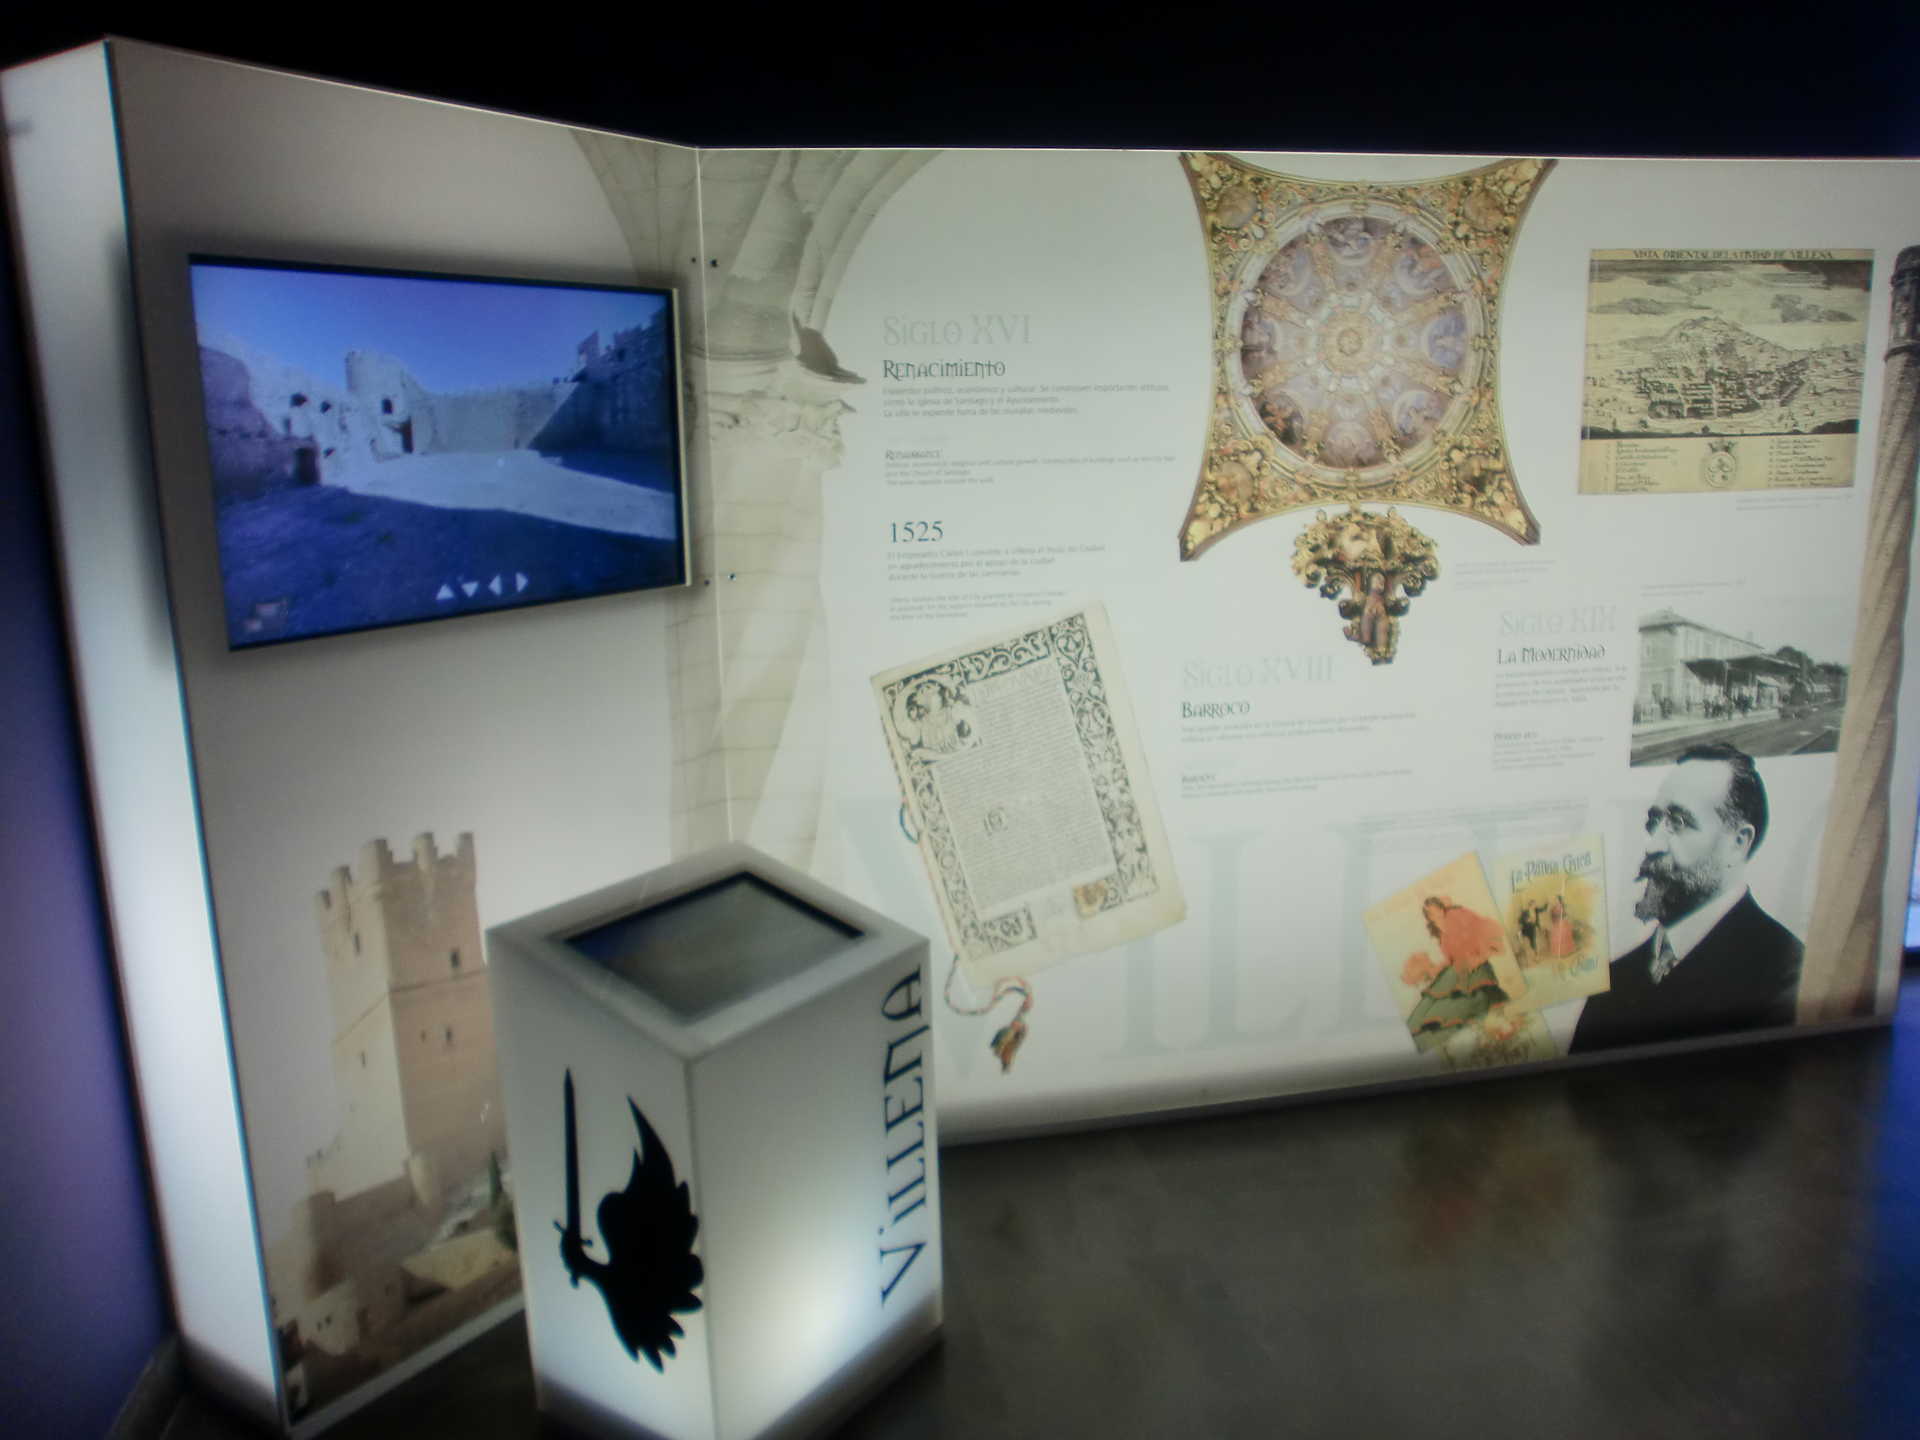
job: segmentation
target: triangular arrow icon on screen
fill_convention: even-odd
[[[462,581],[461,588],[465,595],[470,598],[476,594],[479,587],[479,581]]]

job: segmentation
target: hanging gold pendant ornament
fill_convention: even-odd
[[[1214,393],[1203,466],[1180,536],[1181,559],[1193,560],[1235,527],[1291,510],[1345,502],[1351,511],[1328,525],[1358,526],[1370,536],[1413,535],[1436,576],[1432,542],[1401,520],[1362,513],[1360,503],[1419,505],[1451,511],[1490,525],[1526,545],[1541,534],[1513,476],[1496,394],[1498,300],[1519,223],[1554,161],[1510,159],[1464,173],[1409,183],[1320,180],[1279,174],[1223,154],[1189,153],[1181,156],[1204,226],[1212,290]],[[1391,623],[1418,591],[1408,574],[1385,599]],[[1295,571],[1322,552],[1319,520],[1296,548]],[[1392,639],[1362,642],[1377,664],[1392,659]],[[1367,609],[1364,590],[1346,602]]]
[[[1395,655],[1400,619],[1439,571],[1434,542],[1389,508],[1383,516],[1353,509],[1330,517],[1325,511],[1316,512],[1315,519],[1296,540],[1292,569],[1305,585],[1336,601],[1347,639],[1361,646],[1374,665],[1390,663]]]

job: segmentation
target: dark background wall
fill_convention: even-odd
[[[0,65],[17,63],[114,33],[311,74],[666,139],[713,145],[993,145],[1680,155],[1920,155],[1920,7],[1858,4],[1772,13],[1754,4],[1518,10],[1386,0],[1319,7],[1252,5],[1146,12],[843,4],[778,18],[710,5],[499,25],[479,10],[410,17],[392,7],[279,8],[250,22],[82,5],[9,18],[0,34]],[[28,400],[11,260],[0,256],[0,671],[8,683],[0,777],[0,985],[10,1017],[0,1055],[0,1405],[11,1434],[100,1436],[171,1323],[155,1244],[93,847],[43,486]]]
[[[290,70],[688,143],[719,145],[983,145],[1390,150],[1509,154],[1904,155],[1920,150],[1920,15],[1912,5],[1858,0],[1780,10],[1748,0],[1617,6],[1366,0],[1280,5],[1218,0],[1208,8],[947,4],[843,0],[776,13],[717,4],[553,10],[508,21],[476,10],[413,15],[403,6],[275,6],[248,17],[154,6],[19,6],[0,30],[0,57],[9,63],[114,33]]]

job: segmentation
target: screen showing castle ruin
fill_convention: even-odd
[[[686,582],[675,302],[671,290],[526,282],[193,256],[189,262],[229,646],[237,648]]]

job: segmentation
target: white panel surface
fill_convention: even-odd
[[[112,912],[176,1304],[195,1368],[262,1419],[322,1426],[500,1311],[474,1297],[436,1345],[356,1371],[326,1359],[283,1387],[273,1327],[293,1319],[272,1278],[320,1272],[275,1264],[332,1223],[295,1212],[329,1175],[363,1215],[378,1185],[352,1169],[310,1170],[343,1124],[317,896],[382,841],[421,877],[414,837],[476,836],[475,896],[481,925],[667,859],[671,756],[665,595],[616,596],[236,654],[226,650],[186,257],[191,251],[559,281],[685,286],[696,278],[678,236],[640,234],[636,212],[686,217],[694,178],[690,150],[398,97],[118,41],[8,74],[5,93],[27,297],[39,358],[84,714]]]
[[[1177,542],[1210,434],[1212,345],[1206,232],[1176,153],[952,150],[934,158],[886,202],[845,271],[826,336],[837,358],[880,392],[844,423],[845,461],[827,489],[820,568],[832,671],[823,730],[848,739],[827,756],[821,849],[853,894],[933,934],[941,928],[922,859],[899,835],[900,782],[882,744],[868,678],[1096,599],[1110,614],[1189,911],[1179,926],[1035,975],[1031,1035],[1010,1075],[995,1067],[985,1042],[1012,1002],[984,1021],[941,1010],[938,1052],[945,1135],[966,1138],[1360,1084],[1416,1081],[1442,1073],[1438,1057],[1416,1052],[1362,922],[1369,906],[1468,851],[1491,858],[1567,836],[1603,834],[1614,957],[1647,933],[1633,914],[1646,811],[1663,771],[1629,764],[1639,617],[1666,607],[1846,663],[1852,649],[1895,256],[1915,241],[1920,172],[1911,162],[1560,161],[1518,227],[1501,297],[1498,373],[1507,452],[1543,537],[1524,549],[1489,526],[1411,503],[1401,513],[1439,545],[1441,574],[1405,615],[1397,658],[1376,667],[1342,634],[1341,617],[1291,569],[1311,507],[1241,526],[1186,563]],[[1578,490],[1590,259],[1595,251],[1871,250],[1859,433],[1850,486],[1769,492],[1589,495]],[[1797,936],[1808,932],[1835,760],[1831,748],[1758,751],[1776,822],[1747,872],[1757,901]],[[1910,809],[1920,766],[1913,664],[1906,666],[1879,985],[1883,1009],[1897,976]],[[1389,184],[1459,174],[1488,157],[1271,155],[1244,157],[1283,173]],[[1590,694],[1530,701],[1521,682],[1558,664],[1526,658],[1572,639],[1596,642]],[[1562,1054],[1581,1007],[1559,1005],[1544,1020]]]
[[[670,764],[663,595],[627,595],[474,616],[235,653],[226,648],[186,256],[193,252],[555,280],[671,284],[683,277],[641,270],[580,136],[564,127],[279,74],[137,44],[114,43],[114,76],[164,541],[255,1203],[274,1296],[295,1283],[270,1264],[303,1234],[295,1209],[319,1181],[308,1160],[332,1144],[344,1113],[327,1024],[329,984],[313,906],[336,866],[362,867],[362,847],[381,839],[403,856],[413,836],[475,836],[475,896],[481,927],[667,858]],[[658,167],[675,148],[624,141]]]

